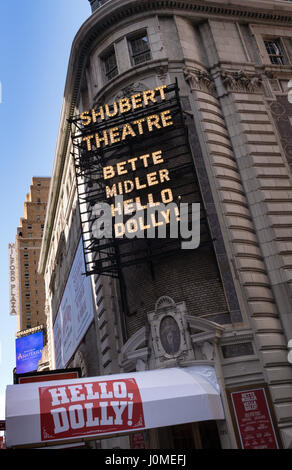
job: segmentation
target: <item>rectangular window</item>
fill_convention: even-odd
[[[108,81],[115,77],[117,74],[118,76],[118,70],[115,52],[114,48],[111,48],[102,58],[104,69],[105,75]]]
[[[276,38],[278,39],[268,39],[264,40],[265,45],[267,53],[268,53],[271,63],[277,65],[283,65],[287,64],[287,61],[284,50],[283,45],[280,38]]]
[[[131,54],[132,62],[133,65],[137,65],[147,61],[151,59],[151,55],[147,34],[144,32],[138,35],[128,39]]]

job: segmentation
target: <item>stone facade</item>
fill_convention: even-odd
[[[196,364],[214,364],[221,388],[226,421],[218,425],[222,448],[238,447],[225,390],[266,382],[271,396],[271,405],[284,448],[292,448],[292,371],[287,359],[287,342],[292,336],[291,261],[292,246],[291,227],[292,196],[290,141],[291,105],[288,101],[288,82],[292,76],[292,5],[285,1],[247,0],[243,6],[237,2],[181,0],[173,1],[120,0],[103,2],[91,2],[94,12],[81,28],[74,41],[69,66],[48,211],[39,267],[46,283],[48,324],[53,325],[77,244],[81,234],[78,202],[71,151],[70,130],[66,119],[95,106],[111,102],[121,93],[171,84],[177,79],[202,206],[206,215],[210,244],[208,249],[201,247],[189,256],[182,256],[157,263],[154,275],[145,265],[124,269],[123,280],[127,298],[127,309],[121,299],[119,281],[103,276],[91,276],[95,319],[69,365],[82,365],[84,375],[104,375],[120,372]],[[151,54],[134,66],[130,41],[141,32],[147,37]],[[168,322],[175,322],[178,347],[168,352],[162,332]],[[116,75],[109,78],[104,67],[108,50],[114,51],[116,59]],[[48,350],[53,348],[52,328]],[[123,440],[118,446],[127,446],[127,437]],[[152,433],[150,442],[158,442]],[[51,369],[55,363],[51,354]]]

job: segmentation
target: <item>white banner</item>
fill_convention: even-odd
[[[71,358],[85,334],[94,317],[94,313],[93,300],[92,296],[90,278],[84,275],[85,269],[83,254],[82,240],[80,240],[74,259],[61,302],[57,315],[54,327],[55,365],[57,369],[65,367]]]
[[[73,439],[93,439],[120,433],[126,434],[152,428],[209,420],[220,420],[225,418],[220,396],[220,392],[214,369],[209,366],[195,366],[184,368],[172,368],[105,376],[8,386],[6,390],[6,447],[26,445],[48,445],[58,442],[68,443]]]

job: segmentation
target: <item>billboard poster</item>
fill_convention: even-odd
[[[41,331],[25,336],[16,339],[16,373],[24,373],[38,370],[37,369],[39,360],[41,359],[43,347],[43,333],[44,332]]]
[[[129,379],[109,380],[99,382],[77,383],[69,385],[65,384],[61,387],[47,386],[39,387],[39,393],[41,420],[41,437],[42,441],[73,438],[81,435],[86,436],[130,430],[140,429],[145,427],[142,402],[139,389],[134,378]]]
[[[54,326],[55,368],[65,368],[86,332],[94,317],[93,304],[90,279],[84,275],[85,269],[82,245],[82,241],[80,240],[66,285],[59,308]]]
[[[268,391],[264,385],[258,388],[251,388],[230,392],[230,397],[234,420],[236,424],[237,434],[241,449],[276,449],[280,448],[269,404],[267,393]]]

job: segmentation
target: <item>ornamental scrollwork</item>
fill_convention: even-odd
[[[211,76],[209,73],[204,71],[200,69],[196,69],[186,68],[184,70],[185,79],[189,84],[192,90],[197,90],[209,93],[210,94],[215,95],[216,91],[215,85]]]
[[[261,88],[263,80],[261,74],[250,74],[243,71],[242,70],[236,71],[221,70],[220,74],[222,83],[227,91],[245,92],[252,93],[257,92]]]

